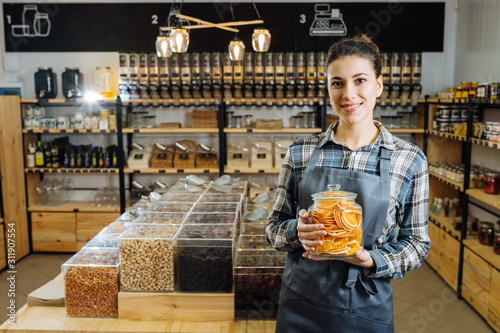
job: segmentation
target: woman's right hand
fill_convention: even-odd
[[[326,235],[323,224],[316,224],[311,222],[309,216],[309,212],[303,208],[299,213],[297,228],[298,236],[299,241],[307,252],[310,251],[315,251],[316,247],[322,245],[322,241],[316,240],[322,236]]]

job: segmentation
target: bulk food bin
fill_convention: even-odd
[[[158,200],[161,202],[190,202],[194,203],[195,202],[200,198],[201,193],[193,193],[179,192],[175,191],[175,192],[170,191],[165,193],[164,193],[160,199]]]
[[[252,320],[275,319],[277,315],[279,293],[284,272],[284,266],[286,258],[286,254],[272,249],[267,243],[264,236],[240,236],[237,249],[234,272],[235,284],[235,320]]]
[[[153,224],[182,224],[188,213],[186,212],[174,212],[152,211],[145,211],[141,216],[136,219],[134,223]]]
[[[131,222],[124,222],[116,221],[111,223],[100,232],[101,233],[123,233],[131,224]]]
[[[223,194],[207,193],[201,197],[200,202],[240,202],[242,199],[243,195],[238,193],[234,194],[228,193],[229,194],[221,193]]]
[[[154,203],[148,208],[148,211],[165,212],[182,212],[186,213],[190,211],[193,206],[194,203],[184,202],[166,202],[158,201]]]
[[[104,232],[100,231],[102,232],[100,233],[91,239],[84,247],[88,247],[109,248],[118,248],[119,246],[118,237],[123,233],[118,233]]]
[[[91,317],[118,317],[119,266],[120,256],[118,248],[83,248],[62,265],[62,272],[64,276],[66,305],[66,312],[68,316]]]
[[[208,225],[210,224],[196,225],[183,225],[176,240],[178,255],[177,275],[178,287],[178,292],[232,292],[233,284],[232,274],[234,233],[234,226],[230,224],[226,224]]]
[[[176,250],[174,247],[174,240],[175,236],[179,230],[180,225],[170,224],[134,224],[119,237],[119,244],[121,257],[120,270],[120,288],[124,291],[161,291],[170,292],[175,290],[175,270]]]
[[[229,224],[236,225],[238,221],[238,213],[220,213],[219,212],[213,213],[197,213],[191,212],[185,220],[184,224]]]

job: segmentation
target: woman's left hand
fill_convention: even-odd
[[[328,258],[315,256],[306,251],[303,255],[303,257],[313,260],[337,260],[346,262],[355,265],[366,268],[375,267],[375,263],[369,252],[365,250],[360,250],[362,251],[357,251],[353,257],[339,258]]]

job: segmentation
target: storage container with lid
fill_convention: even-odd
[[[41,99],[56,98],[58,90],[57,89],[57,79],[56,74],[52,71],[52,67],[39,67],[37,72],[34,75],[35,85],[35,89],[36,97]]]
[[[494,224],[490,222],[481,222],[479,227],[478,234],[479,243],[483,245],[489,246],[493,246],[494,230]]]
[[[247,144],[243,143],[229,143],[231,142],[228,138],[227,157],[227,164],[228,168],[239,170],[249,168],[250,164],[250,159],[249,148]]]
[[[315,251],[311,251],[311,254],[324,257],[347,257],[354,256],[357,251],[362,250],[362,209],[355,201],[357,194],[352,192],[340,191],[340,185],[328,185],[328,191],[311,194],[314,202],[308,209],[312,223],[324,225],[324,230],[328,233],[319,239],[324,243],[316,247]]]
[[[264,141],[257,141],[253,142],[252,148],[251,161],[251,167],[255,169],[267,169],[273,167],[272,140],[271,139]]]
[[[226,194],[222,193],[220,194],[210,193],[206,193],[201,197],[200,202],[213,202],[211,203],[218,202],[238,202],[242,201],[242,194],[238,194],[238,193],[234,194],[230,193]]]
[[[101,232],[91,239],[84,247],[109,248],[118,248],[119,244],[118,241],[118,237],[123,233]]]
[[[123,291],[161,291],[170,292],[175,290],[175,270],[176,250],[174,246],[174,239],[181,225],[167,224],[139,224],[135,223],[119,237],[119,243],[121,259],[120,268],[120,289]]]
[[[185,213],[189,212],[192,208],[194,203],[190,202],[172,202],[158,201],[154,203],[148,208],[148,211],[163,212],[180,212]]]
[[[213,147],[202,143],[197,146],[196,157],[195,163],[197,168],[218,168],[218,163],[217,150]]]
[[[78,67],[72,68],[66,67],[62,75],[62,85],[63,93],[64,97],[69,99],[72,98],[76,98],[83,97],[84,93],[83,88],[83,75],[80,71]]]
[[[281,168],[284,159],[287,153],[289,145],[294,141],[290,140],[276,140],[274,144],[274,164],[275,168]]]
[[[484,178],[484,192],[490,194],[499,194],[499,192],[500,186],[499,188],[500,180],[500,174],[495,172],[486,172]]]
[[[208,224],[199,225],[193,224],[187,224],[182,226],[176,239],[176,243],[178,254],[177,277],[179,292],[224,292],[228,293],[232,291],[233,283],[232,275],[233,273],[233,246],[235,233],[233,224],[216,224],[212,225]]]
[[[179,202],[177,201],[184,202],[197,202],[200,197],[201,193],[194,193],[186,192],[182,191],[182,192],[175,190],[176,191],[170,190],[162,195],[159,201],[160,202]]]
[[[235,320],[247,320],[256,318],[271,319],[275,319],[277,314],[279,294],[284,271],[284,267],[286,254],[275,250],[265,241],[265,236],[260,235],[258,236],[240,236],[237,249],[234,272],[235,286]]]
[[[187,215],[187,212],[173,212],[145,211],[142,215],[137,218],[134,223],[153,224],[182,224]]]
[[[184,224],[237,224],[238,213],[220,213],[219,212],[215,213],[211,212],[207,213],[197,213],[191,212],[187,217]]]
[[[117,248],[89,248],[82,249],[62,265],[62,271],[64,276],[66,312],[68,316],[91,317],[118,317],[118,297],[119,285],[118,278],[119,274],[120,254]]]

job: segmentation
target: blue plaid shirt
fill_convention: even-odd
[[[266,236],[269,243],[275,248],[282,251],[290,251],[301,247],[297,234],[298,198],[298,188],[310,157],[316,147],[323,149],[316,165],[329,168],[338,168],[380,175],[379,163],[380,149],[384,147],[392,151],[390,163],[390,203],[382,233],[375,243],[375,249],[369,251],[376,264],[376,271],[365,270],[365,274],[374,277],[402,278],[407,271],[419,267],[427,255],[430,245],[428,233],[428,216],[429,192],[428,173],[426,157],[418,147],[392,135],[379,122],[374,123],[381,130],[377,141],[354,151],[342,143],[335,141],[333,135],[338,122],[329,127],[327,131],[314,136],[298,140],[291,144],[282,165],[272,211],[266,229]]]

